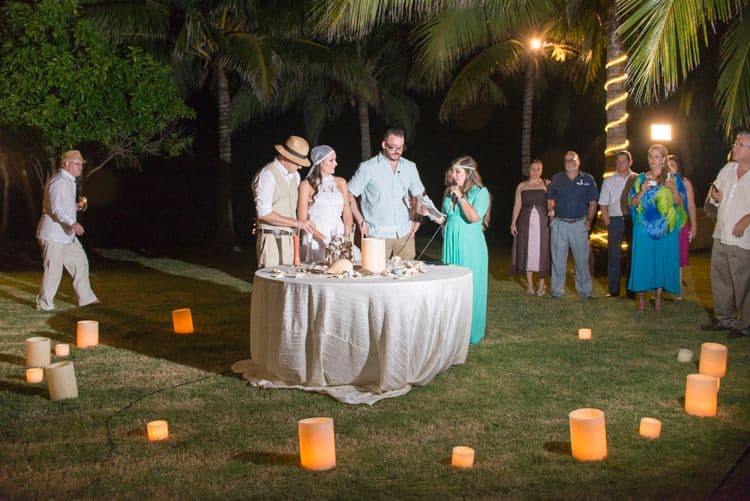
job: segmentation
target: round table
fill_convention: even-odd
[[[449,265],[427,265],[424,273],[404,278],[373,276],[338,278],[321,274],[297,273],[293,267],[283,266],[258,270],[253,281],[250,330],[251,360],[238,362],[232,366],[254,384],[265,387],[292,388],[323,392],[347,403],[369,403],[408,392],[412,385],[425,385],[449,366],[464,363],[468,351],[472,301],[472,282],[470,269]]]

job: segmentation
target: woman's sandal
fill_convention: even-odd
[[[540,297],[545,296],[546,292],[546,286],[540,286],[536,292],[536,295]]]

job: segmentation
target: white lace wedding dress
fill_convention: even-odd
[[[303,262],[313,262],[326,261],[326,245],[337,235],[344,236],[344,224],[342,218],[344,203],[344,197],[337,187],[333,175],[324,176],[317,192],[313,198],[313,202],[309,209],[309,220],[313,222],[317,230],[327,238],[324,244],[309,235],[303,234],[300,243],[300,256]],[[360,261],[359,249],[353,246],[353,261]]]

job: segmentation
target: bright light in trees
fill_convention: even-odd
[[[541,40],[537,38],[533,38],[530,42],[530,46],[532,50],[537,50],[541,48],[543,44]]]
[[[670,141],[672,138],[672,128],[671,124],[651,124],[651,139],[655,141]]]

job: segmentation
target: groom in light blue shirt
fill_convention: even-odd
[[[414,236],[420,224],[412,219],[412,197],[421,196],[425,191],[415,163],[402,157],[404,146],[404,132],[397,129],[388,129],[381,144],[382,150],[378,155],[360,164],[348,185],[349,192],[355,197],[360,197],[363,220],[359,222],[361,232],[364,237],[386,238],[386,258],[397,255],[406,260],[415,258],[416,254]]]

